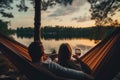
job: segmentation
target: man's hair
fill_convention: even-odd
[[[39,62],[41,58],[44,54],[44,50],[42,44],[38,42],[33,42],[33,44],[32,42],[28,48],[29,53],[32,59],[32,62]]]

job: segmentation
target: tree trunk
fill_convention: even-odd
[[[35,15],[34,22],[35,20],[34,25],[34,42],[33,42],[29,45],[28,50],[32,60],[32,62],[37,63],[35,62],[40,62],[43,52],[44,54],[44,50],[41,40],[40,35],[41,35],[40,31],[41,21],[41,0],[35,0]]]
[[[34,24],[34,42],[38,41],[42,42],[40,40],[40,33],[41,19],[41,0],[35,0],[35,11]]]

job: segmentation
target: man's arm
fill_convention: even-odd
[[[45,79],[48,79],[48,80],[75,80],[75,79],[69,79],[69,78],[61,77],[61,76],[57,76],[51,72],[50,72],[44,64],[37,64],[35,66],[41,74],[42,73],[42,75],[45,75]],[[40,76],[42,76],[40,75]],[[42,77],[43,77],[43,76]]]

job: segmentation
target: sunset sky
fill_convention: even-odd
[[[85,0],[74,0],[72,4],[73,5],[66,5],[68,6],[61,5],[59,4],[55,6],[52,8],[48,8],[48,10],[46,11],[42,11],[42,25],[59,25],[70,26],[81,27],[85,27],[92,26],[94,25],[94,21],[90,20],[91,16],[89,11],[90,7],[90,4]]]
[[[91,16],[89,9],[90,9],[90,4],[86,1],[88,0],[73,0],[73,1],[72,5],[68,5],[66,6],[58,4],[53,7],[49,7],[46,11],[42,11],[42,15],[40,16],[42,16],[41,20],[42,26],[50,25],[54,26],[57,25],[66,26],[83,27],[89,27],[94,26],[94,20],[90,20]],[[16,11],[18,10],[15,6],[20,3],[18,0],[14,0],[14,4],[11,5],[15,8],[12,10],[8,12],[12,12],[14,16],[14,18],[8,19],[10,18],[5,18],[1,17],[1,16],[0,14],[0,18],[5,21],[9,21],[12,23],[9,26],[9,28],[13,28],[14,29],[18,27],[33,27],[34,25],[34,10],[33,5],[32,5],[28,2],[27,1],[28,0],[24,0],[26,1],[25,3],[25,4],[30,7],[29,8],[27,12],[20,12]],[[120,15],[119,12],[115,18],[118,18],[116,19],[120,20]]]

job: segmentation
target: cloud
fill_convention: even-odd
[[[48,17],[56,17],[63,16],[70,15],[74,13],[78,12],[82,5],[83,6],[86,2],[86,0],[74,0],[72,4],[73,5],[66,5],[68,6],[61,5],[57,5],[57,7],[55,11],[48,15]]]
[[[55,17],[54,20],[58,20],[59,22],[64,21],[60,18]]]
[[[76,6],[77,7],[82,6],[88,1],[86,0],[74,0],[72,6]]]
[[[76,8],[71,6],[67,6],[67,7],[62,6],[55,11],[49,15],[47,16],[50,17],[57,17],[62,16],[69,15],[75,12],[76,12],[77,9]]]
[[[72,21],[82,22],[90,20],[90,17],[88,16],[79,16],[81,17],[76,17],[72,18]]]
[[[65,6],[60,4],[58,4],[51,8],[50,6],[47,10],[48,11],[42,11],[42,15],[41,18],[42,16],[42,21],[43,25],[53,24],[54,25],[59,25],[57,24],[62,25],[78,25],[82,24],[78,22],[82,22],[83,25],[84,21],[89,21],[91,16],[90,15],[89,8],[90,10],[90,4],[86,1],[88,0],[74,0],[72,4],[73,5],[69,5]]]

